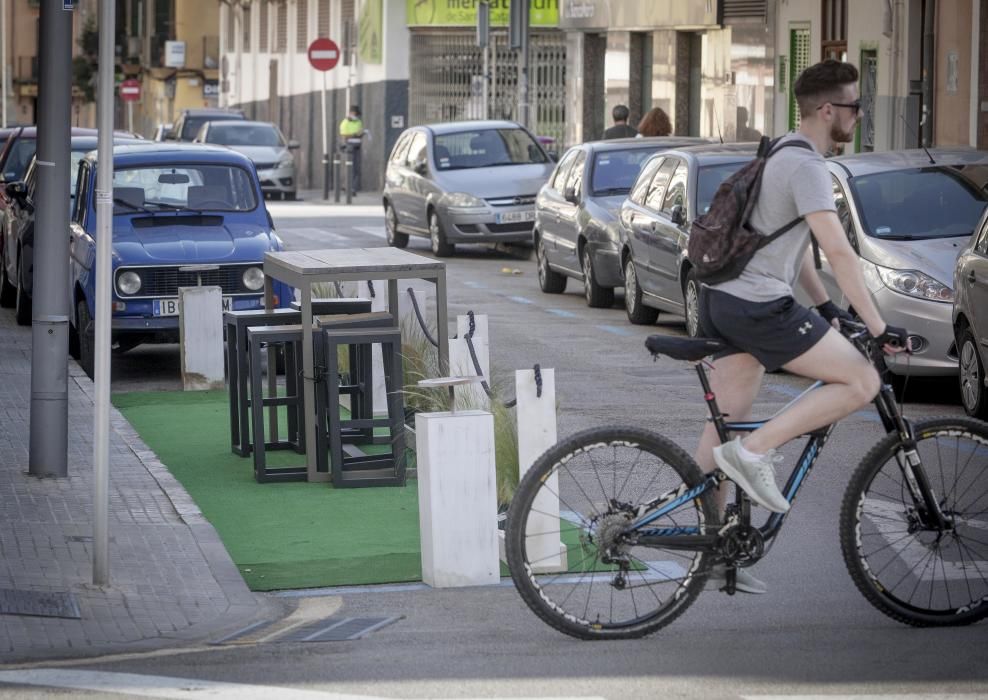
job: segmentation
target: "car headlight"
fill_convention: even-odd
[[[242,277],[243,284],[246,289],[253,291],[258,291],[264,287],[264,274],[260,267],[253,266],[246,269],[243,274]]]
[[[482,199],[467,193],[448,193],[444,198],[446,206],[454,208],[482,208],[486,207],[486,203]]]
[[[278,168],[285,168],[294,166],[294,158],[290,156],[289,157],[285,157],[281,159],[278,163]]]
[[[117,288],[120,294],[130,296],[135,294],[141,289],[142,283],[140,275],[133,271],[126,271],[117,276]]]
[[[952,303],[954,290],[922,272],[911,270],[898,270],[876,266],[883,283],[890,289],[903,294],[932,301],[946,303]]]

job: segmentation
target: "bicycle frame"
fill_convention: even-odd
[[[634,534],[637,544],[665,549],[714,550],[720,540],[720,534],[701,534],[696,527],[668,527],[648,529],[648,525],[727,480],[726,476],[718,470],[708,475],[700,485],[687,490],[684,486],[674,492],[665,494],[639,508],[639,515],[626,531]],[[924,523],[938,529],[946,528],[948,523],[931,488],[918,456],[911,423],[902,416],[890,386],[884,382],[873,402],[887,433],[898,433],[904,448],[896,457],[918,512]],[[807,433],[808,439],[781,492],[791,504],[837,424],[832,424]],[[732,432],[753,432],[772,419],[737,422],[728,421],[719,408],[704,367],[704,361],[694,362],[712,421],[722,442],[727,442]],[[764,525],[758,528],[764,541],[768,542],[778,534],[785,519],[785,514],[772,513]],[[736,501],[740,515],[740,525],[750,526],[750,509],[740,488],[736,488]],[[817,381],[801,393],[775,415],[780,413],[825,383]],[[860,342],[855,343],[868,356],[874,358]]]

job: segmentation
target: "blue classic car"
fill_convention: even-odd
[[[112,332],[115,349],[126,350],[145,342],[178,342],[178,288],[190,286],[217,285],[222,288],[224,310],[256,309],[262,307],[264,278],[262,270],[263,253],[283,249],[265,206],[255,169],[247,157],[228,149],[201,145],[149,144],[114,147],[113,216],[113,311]],[[72,304],[70,350],[91,377],[94,359],[93,326],[96,272],[96,186],[97,164],[95,151],[80,161],[75,202],[70,225],[70,256]],[[294,291],[279,283],[274,290],[278,307],[288,307]]]

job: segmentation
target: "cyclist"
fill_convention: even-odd
[[[749,220],[755,232],[769,233],[802,216],[802,222],[758,251],[738,277],[701,288],[700,313],[702,335],[721,338],[733,347],[715,357],[711,380],[721,411],[735,421],[747,420],[765,372],[780,369],[826,383],[749,435],[721,445],[712,422],[703,431],[695,459],[706,473],[718,467],[747,493],[754,502],[774,512],[785,513],[790,506],[775,482],[776,448],[806,432],[836,422],[869,403],[880,389],[880,377],[868,360],[835,329],[843,312],[830,300],[814,266],[810,240],[811,232],[832,265],[838,284],[868,330],[891,354],[905,345],[906,331],[886,325],[869,295],[856,256],[836,215],[831,180],[823,155],[839,144],[851,142],[862,111],[857,89],[858,71],[852,64],[829,59],[803,70],[793,87],[802,120],[798,129],[782,139],[803,139],[813,148],[783,148],[768,159],[763,171],[761,189]],[[736,590],[764,594],[766,586],[744,568],[736,570]],[[817,314],[794,302],[793,287],[798,280],[814,304]],[[714,568],[709,588],[723,587],[726,568]],[[718,498],[723,509],[727,490],[722,488]]]

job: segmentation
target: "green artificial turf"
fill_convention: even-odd
[[[413,581],[421,580],[417,487],[413,480],[404,487],[337,489],[326,483],[291,482],[258,484],[254,479],[252,458],[240,458],[230,451],[229,411],[226,391],[204,392],[141,392],[114,394],[113,403],[190,494],[217,532],[250,588],[258,591],[343,585]],[[304,456],[290,451],[267,452],[270,467],[304,465]]]

